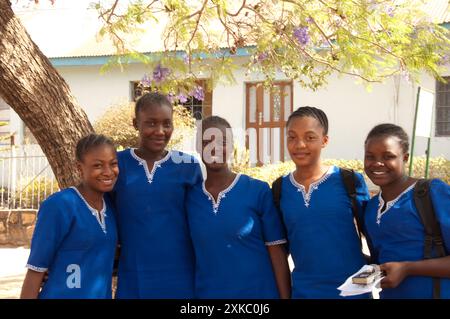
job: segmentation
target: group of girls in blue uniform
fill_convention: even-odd
[[[282,178],[282,190],[279,209],[275,206],[269,184],[232,171],[228,163],[231,157],[233,143],[230,125],[225,119],[215,116],[204,119],[198,131],[201,159],[207,171],[203,179],[199,161],[189,154],[165,150],[173,132],[172,105],[166,97],[158,93],[148,93],[137,101],[133,123],[139,134],[139,148],[127,149],[116,154],[114,144],[105,136],[92,134],[80,140],[76,150],[77,166],[81,179],[80,185],[60,191],[45,200],[39,211],[21,297],[26,298],[111,298],[111,282],[116,246],[120,245],[120,252],[116,298],[227,298],[231,299],[300,298],[341,298],[337,287],[366,263],[354,223],[351,201],[342,180],[339,167],[323,165],[320,151],[328,144],[328,119],[323,111],[313,107],[301,107],[291,114],[287,123],[287,147],[296,169]],[[408,137],[402,128],[392,124],[381,124],[372,129],[365,140],[365,173],[381,191],[371,199],[362,174],[356,173],[356,201],[375,260],[387,275],[381,282],[381,298],[432,298],[432,277],[441,277],[441,297],[450,298],[450,256],[423,260],[424,230],[413,201],[412,191],[417,179],[406,176],[405,169],[408,158]],[[440,225],[447,255],[450,248],[450,185],[435,179],[430,188],[433,206]],[[289,253],[295,268],[290,272],[287,259]],[[371,298],[368,294],[355,298]]]

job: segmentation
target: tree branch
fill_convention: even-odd
[[[207,3],[208,3],[208,0],[204,0],[203,4],[200,10],[190,15],[187,19],[189,19],[195,16],[195,15],[199,15],[198,16],[194,30],[190,39],[187,44],[187,46],[189,49],[190,51],[190,45],[193,40],[198,29],[199,25],[202,15]]]
[[[246,0],[244,0],[239,10],[235,13],[234,14],[229,12],[226,9],[225,11],[227,15],[234,17],[238,16],[239,14],[246,5]]]

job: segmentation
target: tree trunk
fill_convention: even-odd
[[[12,10],[9,0],[0,0],[0,97],[13,108],[31,131],[46,155],[61,188],[76,184],[78,179],[75,169],[75,160],[74,149],[79,138],[93,131],[92,127],[86,115],[77,102],[66,83],[32,40],[21,23]]]

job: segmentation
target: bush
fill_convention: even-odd
[[[32,208],[37,209],[43,201],[53,193],[58,191],[59,187],[56,179],[50,178],[39,178],[32,180],[23,178],[18,181],[17,189],[15,192],[15,200],[10,199],[10,207],[15,208]]]
[[[131,103],[120,103],[109,108],[99,120],[94,123],[94,128],[97,133],[103,134],[111,138],[119,148],[138,147],[138,131],[132,126],[132,121],[134,117],[134,103],[130,102]],[[174,122],[174,131],[171,140],[168,145],[169,150],[176,147],[185,140],[193,136],[195,121],[187,109],[180,105],[175,105],[174,108],[173,118]]]
[[[437,157],[435,158],[430,158],[429,167],[429,178],[437,178],[441,179],[450,185],[450,161],[442,157]],[[425,157],[414,157],[413,164],[413,172],[412,176],[419,177],[423,177],[425,173],[425,169],[426,159]]]
[[[271,185],[274,180],[279,177],[295,170],[295,164],[291,161],[274,164],[269,164],[258,167],[250,167],[249,160],[249,150],[241,149],[235,146],[234,151],[234,159],[231,166],[232,170],[236,172],[246,174],[253,177],[267,182]],[[447,183],[450,183],[450,161],[442,157],[435,158],[430,158],[429,169],[429,178],[437,178],[441,179]],[[327,159],[322,162],[326,165],[334,165],[340,167],[351,169],[363,174],[368,184],[372,184],[364,173],[364,165],[362,160],[345,160]],[[413,163],[413,176],[417,178],[422,178],[425,174],[425,168],[426,158],[422,157],[415,157]]]

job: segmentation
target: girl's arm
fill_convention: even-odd
[[[288,261],[287,254],[285,250],[284,245],[270,245],[272,246],[267,246],[275,276],[276,281],[280,296],[281,299],[289,299],[291,296],[291,284],[290,271]]]
[[[393,288],[397,286],[408,276],[426,276],[433,277],[450,278],[450,255],[444,257],[421,260],[413,262],[391,262],[380,265],[381,269],[385,271],[387,275],[381,282],[381,288]],[[436,216],[440,224],[442,236],[446,253],[448,253],[450,245],[450,225],[448,216],[449,212],[448,208],[450,204],[450,186],[446,183],[435,178],[430,185],[430,193],[432,202]]]
[[[20,297],[22,299],[37,299],[41,286],[42,283],[44,278],[45,272],[39,272],[32,270],[28,269],[24,280]]]
[[[445,256],[447,257],[436,258],[410,262],[409,261],[403,262],[390,262],[380,265],[380,269],[386,273],[386,277],[381,282],[381,288],[396,288],[407,276],[422,276],[437,277],[450,278],[450,256]]]

